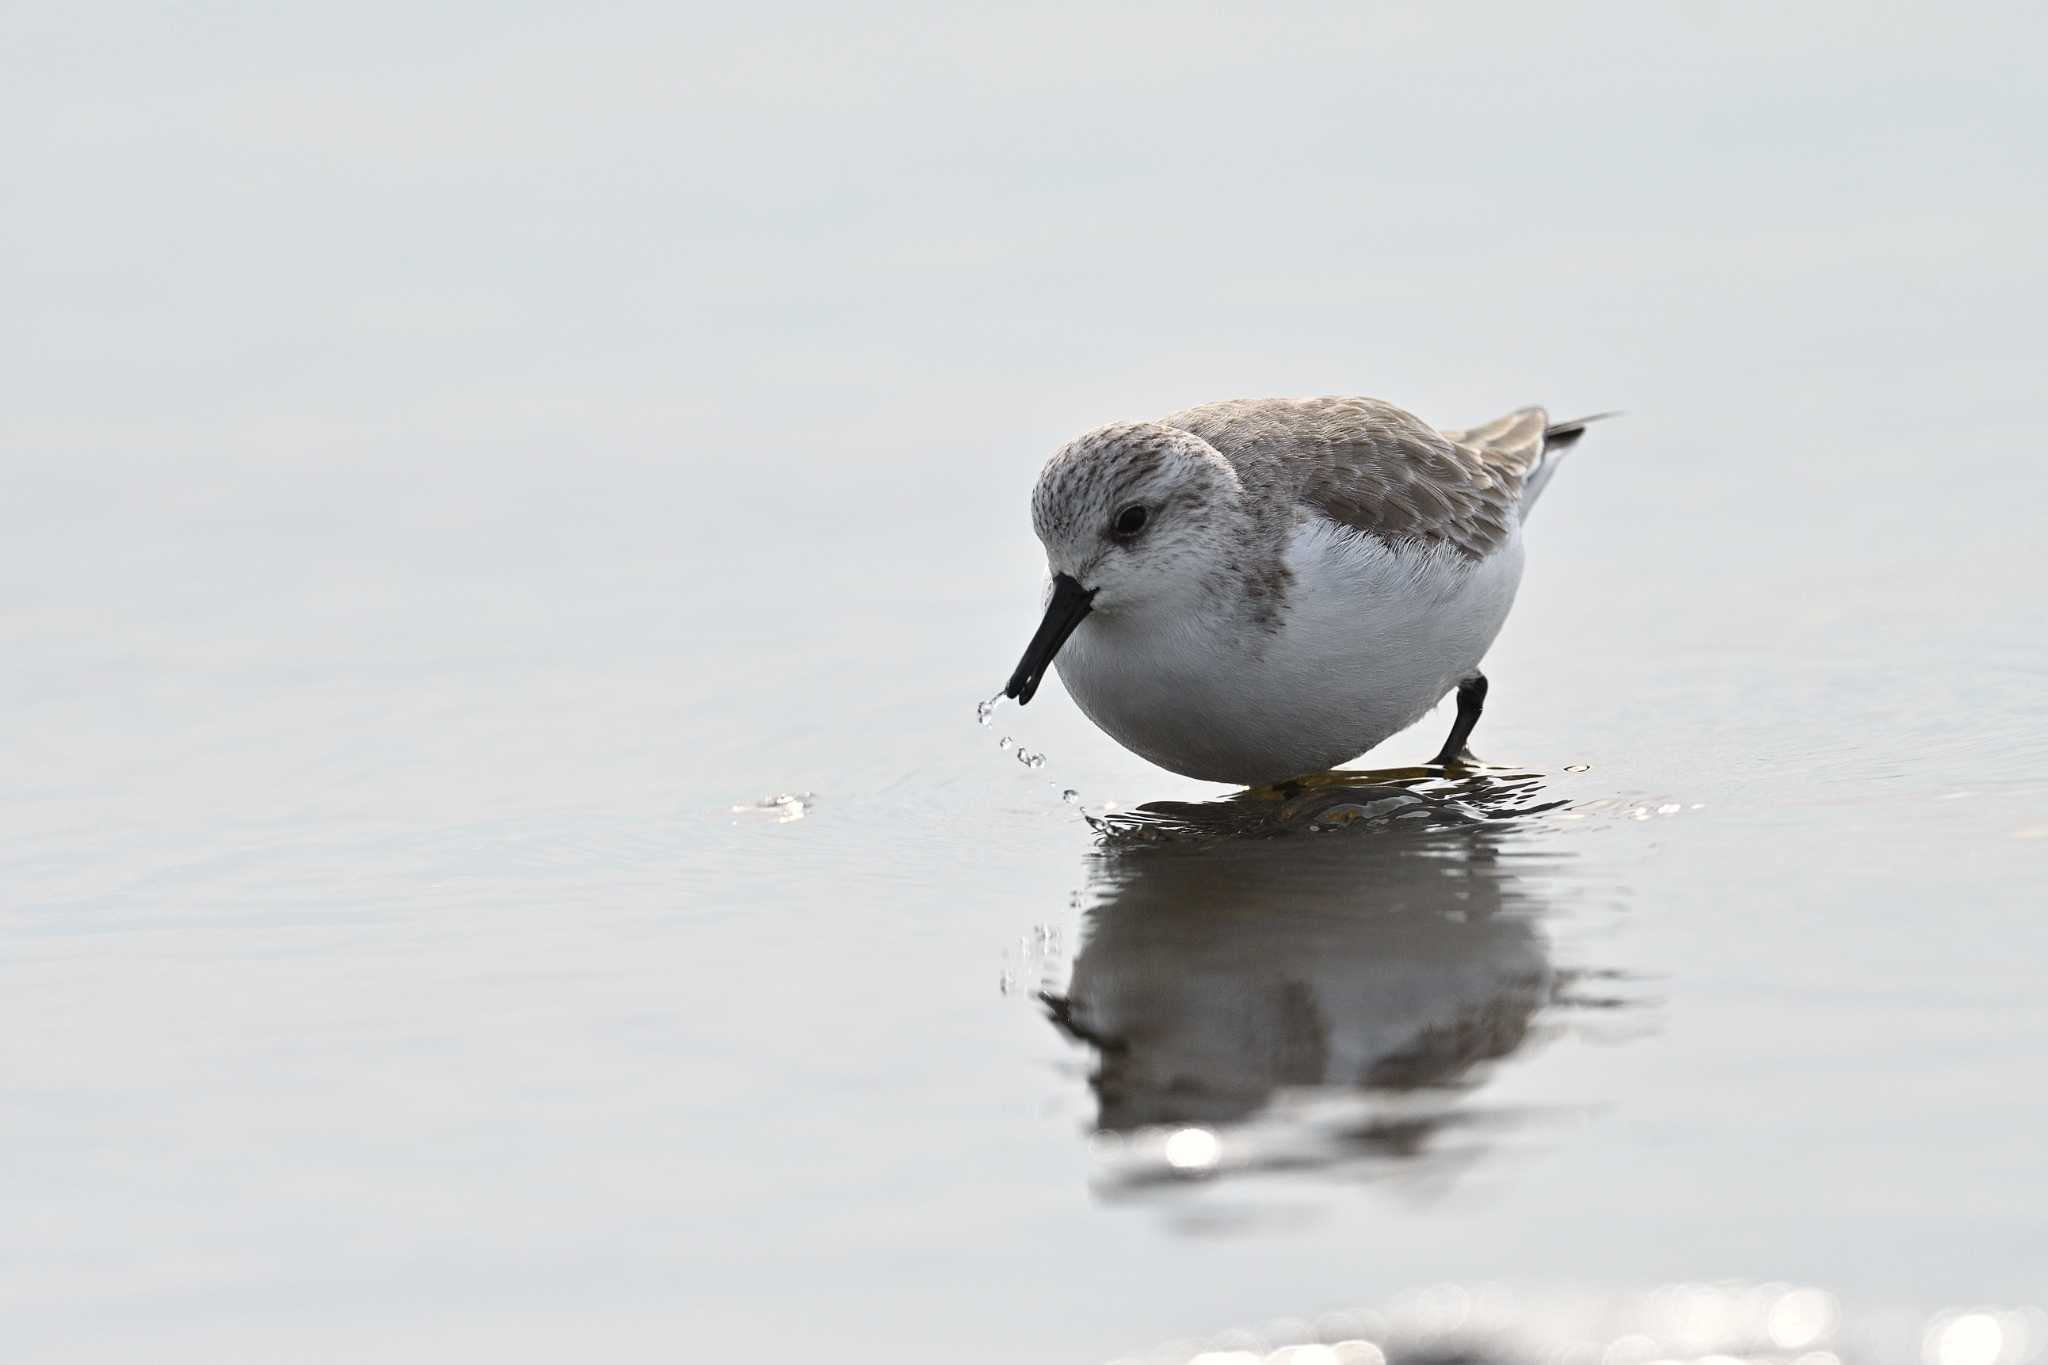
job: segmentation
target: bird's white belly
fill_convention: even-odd
[[[1247,784],[1277,780],[1346,762],[1419,719],[1478,665],[1506,618],[1522,571],[1522,548],[1518,526],[1492,555],[1476,563],[1451,552],[1410,547],[1397,549],[1314,520],[1295,533],[1286,555],[1292,577],[1279,618],[1269,626],[1232,620],[1230,614],[1189,610],[1168,618],[1100,612],[1085,620],[1056,661],[1063,682],[1085,714],[1122,744],[1160,766],[1200,779]]]

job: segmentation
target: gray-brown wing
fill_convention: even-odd
[[[1400,408],[1368,398],[1335,397],[1279,400],[1238,400],[1182,410],[1160,422],[1199,435],[1229,460],[1247,486],[1282,490],[1335,522],[1393,543],[1444,544],[1476,560],[1499,546],[1518,520],[1523,479],[1541,461],[1543,414],[1531,408],[1469,432],[1442,434]]]
[[[1486,458],[1526,472],[1541,462],[1548,419],[1543,408],[1524,407],[1492,421],[1470,429],[1442,433],[1453,443],[1472,448]]]
[[[1525,521],[1564,454],[1582,437],[1586,424],[1614,414],[1604,414],[1551,425],[1543,408],[1529,406],[1467,431],[1445,433],[1447,438],[1492,464],[1517,471],[1519,477],[1518,514]]]

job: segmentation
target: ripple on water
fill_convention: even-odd
[[[748,821],[782,824],[791,823],[802,819],[811,812],[815,802],[814,793],[778,794],[753,801],[734,804],[731,808],[736,823]]]
[[[1449,780],[1424,768],[1314,774],[1204,802],[1153,801],[1125,813],[1109,815],[1097,825],[1106,845],[1198,844],[1354,830],[1440,831],[1496,825],[1563,808],[1568,802],[1546,796],[1540,775],[1508,770],[1474,772]]]

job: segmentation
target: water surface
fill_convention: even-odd
[[[1521,1315],[1707,1281],[1825,1286],[1874,1359],[1916,1359],[1929,1313],[2048,1299],[2044,693],[2037,322],[2043,312],[2040,21],[2032,11],[1741,7],[1231,16],[705,15],[631,5],[588,16],[480,9],[226,18],[26,12],[11,19],[8,408],[0,444],[0,1036],[0,1355],[18,1361],[554,1359],[1104,1360],[1383,1308],[1435,1286],[1515,1285]],[[1094,423],[1240,394],[1363,391],[1459,426],[1526,402],[1629,413],[1588,435],[1545,496],[1475,750],[1518,783],[1505,810],[1458,784],[1419,790],[1479,819],[1395,818],[1105,843],[1074,807],[1225,799],[1122,754],[1053,687],[986,730],[972,720],[1032,629],[1040,572],[1025,496],[1043,455]],[[1364,759],[1378,783],[1434,750],[1448,711]],[[996,748],[1000,732],[1049,757],[1034,771]]]

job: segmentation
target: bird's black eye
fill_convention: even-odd
[[[1115,518],[1112,529],[1115,535],[1126,538],[1134,536],[1142,531],[1147,523],[1149,514],[1147,508],[1140,504],[1133,504],[1122,509]]]

